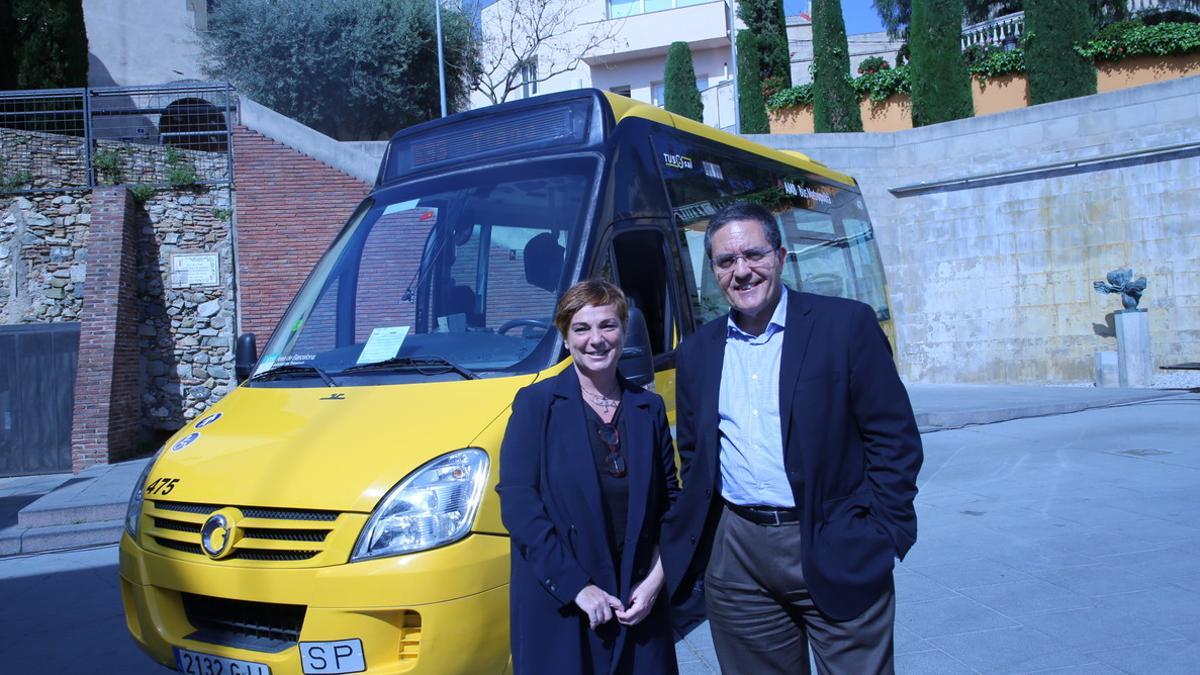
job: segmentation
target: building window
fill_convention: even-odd
[[[521,86],[523,99],[536,95],[538,91],[538,83],[537,60],[536,56],[525,61],[520,68]]]
[[[612,87],[608,90],[612,93],[631,98],[631,85],[621,85],[619,86]]]
[[[608,7],[608,15],[610,19],[622,18],[635,15],[707,3],[714,0],[606,0]]]
[[[665,86],[663,82],[651,82],[651,103],[660,108],[665,106],[664,97]],[[708,79],[707,75],[702,75],[697,77],[696,82],[697,90],[701,92],[708,88]]]

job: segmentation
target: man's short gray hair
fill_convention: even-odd
[[[715,233],[731,222],[743,220],[754,221],[760,223],[767,239],[773,250],[777,250],[782,247],[782,236],[778,223],[770,210],[760,204],[744,201],[740,201],[726,206],[719,210],[709,221],[705,232],[704,243],[706,256],[711,260],[712,256],[712,238]]]

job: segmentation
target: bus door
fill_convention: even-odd
[[[682,326],[689,325],[681,313],[690,309],[686,303],[681,302],[682,274],[674,235],[665,221],[647,220],[622,222],[612,229],[598,250],[592,275],[615,282],[626,293],[630,305],[641,311],[646,321],[655,365],[654,389],[666,401],[669,418],[674,421],[675,349],[683,335]]]

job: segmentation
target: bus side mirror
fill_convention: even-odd
[[[238,336],[236,343],[235,356],[235,372],[236,378],[239,383],[247,379],[250,375],[257,360],[256,335],[252,333],[245,333]]]
[[[644,316],[640,310],[635,307],[630,307],[626,335],[626,342],[619,363],[619,371],[626,378],[632,382],[644,387],[652,384],[654,380],[654,364],[652,351],[650,345],[650,337]]]

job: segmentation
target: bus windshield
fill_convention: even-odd
[[[269,371],[298,375],[287,380],[336,378],[338,385],[370,384],[432,378],[492,377],[541,370],[557,355],[557,334],[552,325],[556,299],[569,281],[580,236],[584,233],[599,163],[596,157],[580,156],[497,165],[409,183],[382,192],[365,202],[318,264],[267,346],[251,381],[267,382]]]

